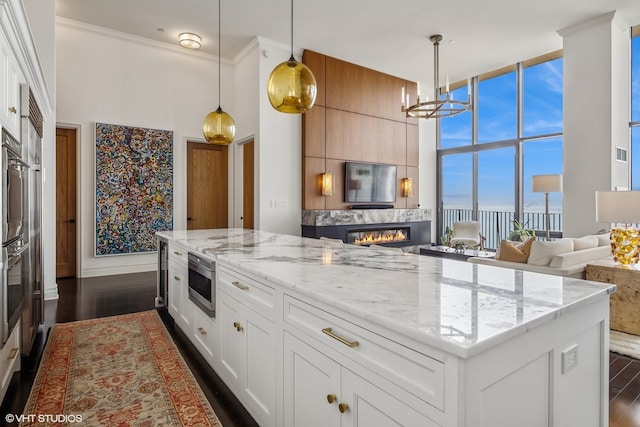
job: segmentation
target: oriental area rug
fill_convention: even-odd
[[[21,426],[144,426],[222,426],[216,416],[156,311],[151,311],[53,325],[22,419]]]

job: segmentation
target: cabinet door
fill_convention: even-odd
[[[168,263],[168,310],[173,319],[177,320],[179,316],[181,299],[180,294],[182,288],[188,284],[184,282],[185,278],[180,272],[181,270],[177,262],[170,259]]]
[[[393,396],[345,368],[342,368],[342,398],[341,403],[349,405],[342,416],[342,427],[392,427],[397,426],[414,427],[436,427],[440,426]]]
[[[219,341],[219,328],[214,318],[211,318],[201,310],[194,307],[194,311],[193,336],[191,340],[198,349],[200,353],[214,369],[216,368],[215,353],[215,348],[217,348]]]
[[[268,319],[245,307],[246,315],[244,323],[244,330],[240,333],[244,336],[245,356],[246,364],[241,376],[245,399],[252,412],[263,422],[259,423],[270,427],[275,425],[275,348],[274,325]]]
[[[340,384],[340,365],[322,353],[285,331],[284,336],[284,353],[283,357],[284,371],[284,427],[325,427],[340,426],[341,416],[338,406],[341,401]]]
[[[244,329],[244,315],[242,305],[233,298],[219,290],[218,295],[219,299],[221,331],[220,344],[221,376],[226,379],[227,385],[237,394],[239,390],[241,370],[245,363],[245,357],[244,338],[242,333]]]

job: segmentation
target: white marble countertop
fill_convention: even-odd
[[[340,244],[314,239],[243,229],[217,229],[213,230],[170,231],[157,234],[194,250],[291,289],[401,334],[462,358],[470,357],[595,300],[607,297],[616,290],[614,285],[488,266],[438,258]]]

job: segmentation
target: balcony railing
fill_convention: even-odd
[[[500,241],[508,238],[511,233],[514,229],[513,222],[515,213],[512,211],[487,211],[479,210],[477,220],[481,225],[481,233],[486,238],[485,247],[489,249],[496,249]],[[443,218],[439,235],[440,236],[444,235],[444,230],[448,227],[453,228],[453,223],[459,221],[469,221],[473,220],[473,211],[470,209],[443,209]],[[545,213],[532,212],[528,213],[524,212],[522,224],[528,229],[534,230],[537,236],[546,236],[545,219]],[[551,237],[562,237],[562,213],[550,213],[550,231]]]

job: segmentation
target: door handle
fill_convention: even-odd
[[[190,217],[187,217],[187,221],[192,221],[195,220]]]
[[[68,220],[64,220],[63,222],[73,224],[75,224],[76,221],[75,218],[72,218]]]

